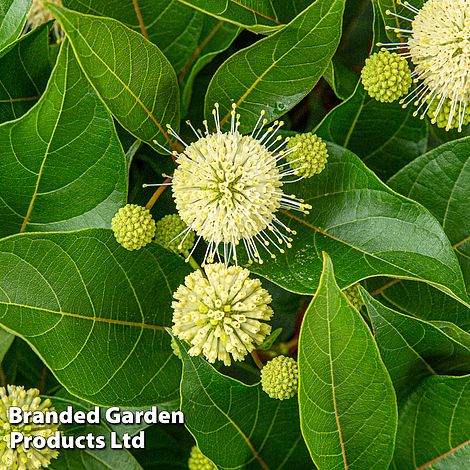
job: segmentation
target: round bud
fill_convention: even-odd
[[[188,466],[189,470],[216,470],[217,468],[208,458],[204,456],[197,446],[193,446],[191,450],[190,455],[188,462]]]
[[[278,356],[271,360],[266,365],[261,371],[261,384],[264,391],[272,398],[282,400],[291,398],[297,393],[298,387],[298,369],[297,362],[292,358],[284,356]]]
[[[441,100],[437,95],[432,101],[426,114],[431,118],[431,122],[441,128],[445,128],[446,130],[455,129],[462,130],[462,127],[470,123],[470,106],[464,107],[458,105],[453,109],[452,101],[448,99],[444,100],[439,110],[439,113],[436,113],[438,107]],[[452,111],[452,119],[449,120],[449,118]]]
[[[112,227],[116,240],[125,248],[130,251],[139,249],[149,244],[152,240],[155,234],[155,223],[149,210],[144,207],[134,204],[127,204],[116,213],[112,220]]]
[[[325,167],[328,157],[328,152],[327,147],[323,140],[315,134],[309,133],[299,134],[289,139],[286,148],[287,150],[295,147],[294,151],[286,155],[286,161],[289,162],[291,168],[295,170],[295,174],[301,176],[308,178],[321,172]]]
[[[364,303],[359,291],[359,284],[354,284],[343,291],[345,295],[352,305],[358,310],[360,310],[364,305]]]
[[[168,249],[178,254],[188,255],[194,244],[195,237],[195,233],[191,230],[187,233],[188,226],[183,222],[177,213],[165,216],[156,223],[155,242]]]
[[[407,61],[402,57],[395,53],[391,53],[386,50],[382,50],[366,59],[361,75],[363,85],[369,96],[380,102],[385,102],[389,103],[397,100],[407,94],[412,82],[411,73]]]

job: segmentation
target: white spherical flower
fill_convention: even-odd
[[[58,457],[58,451],[46,447],[43,449],[37,449],[31,446],[29,450],[25,450],[22,445],[19,446],[14,449],[10,446],[12,432],[19,432],[26,436],[41,436],[47,438],[55,434],[59,425],[18,424],[10,424],[8,417],[8,411],[11,406],[21,407],[23,411],[40,411],[45,412],[51,410],[51,403],[49,399],[41,400],[38,389],[30,389],[26,391],[23,387],[8,385],[6,390],[3,386],[0,390],[0,469],[9,469],[30,470],[48,467],[52,459]]]
[[[293,209],[306,213],[312,207],[292,195],[285,194],[283,177],[295,175],[295,171],[279,162],[296,149],[283,150],[286,142],[276,133],[284,123],[276,121],[272,127],[266,128],[267,122],[262,113],[252,133],[245,136],[238,132],[239,120],[234,105],[231,112],[231,127],[229,132],[222,132],[218,105],[215,105],[214,114],[216,128],[215,132],[209,132],[208,125],[204,121],[205,133],[191,127],[197,137],[196,141],[188,145],[170,128],[170,132],[185,146],[185,150],[174,155],[177,163],[172,182],[172,190],[179,216],[189,228],[180,234],[185,235],[191,230],[208,243],[204,261],[210,263],[223,258],[227,264],[233,258],[237,264],[237,246],[242,242],[250,261],[262,262],[260,247],[264,249],[270,257],[275,258],[275,251],[284,252],[284,247],[290,247],[294,231],[287,227],[277,216],[279,209]]]
[[[228,267],[222,263],[205,265],[205,277],[202,271],[198,270],[188,275],[173,295],[173,333],[180,339],[186,341],[192,345],[188,352],[192,356],[203,354],[211,364],[220,359],[226,365],[231,365],[231,358],[239,362],[258,345],[262,344],[271,331],[271,326],[264,322],[269,321],[273,313],[269,305],[272,299],[269,293],[261,287],[260,279],[249,279],[249,270],[236,266]]]
[[[469,112],[470,88],[470,2],[466,0],[428,0],[420,10],[408,2],[397,2],[406,8],[415,18],[408,18],[389,11],[386,13],[411,22],[410,29],[387,27],[397,33],[407,42],[386,44],[390,50],[395,49],[402,51],[403,56],[410,58],[415,67],[412,76],[419,84],[403,101],[405,106],[413,102],[418,108],[414,115],[420,114],[422,118],[433,107],[433,122],[437,121],[443,107],[451,105],[447,118],[446,129],[457,128],[461,130]]]

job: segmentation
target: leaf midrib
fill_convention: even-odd
[[[40,183],[43,175],[45,164],[49,155],[50,149],[56,133],[64,107],[67,87],[69,66],[68,68],[68,49],[67,51],[67,62],[64,68],[64,76],[63,83],[62,98],[59,111],[57,113],[57,118],[53,129],[43,158],[40,167],[38,174],[35,188],[26,214],[23,221],[20,231],[20,233],[24,233],[27,227],[28,222],[33,210],[36,198],[38,194],[39,188]]]
[[[122,320],[117,320],[110,318],[92,316],[88,316],[80,314],[50,309],[43,307],[34,306],[13,302],[0,301],[0,305],[24,308],[45,313],[50,313],[63,316],[64,317],[70,317],[99,323],[103,323],[124,326],[137,327],[142,329],[157,330],[165,330],[166,326],[152,325],[144,323],[126,321]]]

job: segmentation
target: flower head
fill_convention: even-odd
[[[380,102],[392,102],[397,100],[408,93],[410,87],[412,82],[411,73],[407,61],[395,53],[391,53],[386,50],[382,50],[366,59],[364,68],[362,69],[361,76],[363,85],[369,96]]]
[[[116,240],[125,248],[130,251],[139,249],[149,244],[155,235],[155,223],[149,210],[141,206],[134,204],[127,204],[116,213],[112,220],[112,227]]]
[[[401,50],[404,57],[410,58],[415,67],[412,75],[419,84],[403,101],[404,107],[413,101],[418,108],[415,115],[421,112],[422,119],[432,108],[435,123],[446,116],[446,129],[457,128],[461,130],[468,117],[467,109],[470,98],[470,2],[466,0],[428,0],[420,10],[407,2],[397,1],[415,16],[411,19],[387,10],[387,14],[393,15],[402,20],[409,20],[411,29],[387,27],[398,33],[406,42],[385,44],[388,48]],[[444,107],[444,113],[440,112]]]
[[[26,451],[21,445],[14,449],[10,448],[11,432],[19,432],[26,436],[41,436],[47,438],[55,434],[59,425],[49,424],[45,425],[31,424],[10,424],[8,417],[8,411],[11,406],[16,406],[21,407],[23,411],[40,411],[45,412],[53,409],[49,399],[41,400],[38,389],[30,389],[26,391],[23,387],[8,385],[6,389],[1,386],[0,391],[0,469],[10,469],[29,470],[48,467],[52,459],[58,457],[58,451],[46,447],[43,449],[37,449],[32,446]]]
[[[188,462],[188,466],[189,470],[216,470],[217,467],[206,457],[204,455],[197,446],[193,446],[191,450],[190,455]]]
[[[165,216],[156,223],[155,242],[176,253],[180,253],[187,257],[194,244],[195,234],[192,230],[185,230],[187,229],[186,225],[177,214],[171,214]],[[184,238],[178,237],[183,231],[185,234]]]
[[[359,289],[359,284],[354,284],[343,291],[345,295],[352,305],[358,310],[359,310],[364,306],[364,302],[360,294]]]
[[[297,393],[298,387],[298,369],[297,362],[292,358],[284,356],[277,356],[266,364],[261,371],[261,384],[264,391],[272,398],[282,400],[291,398]]]
[[[45,23],[54,19],[54,18],[51,12],[44,4],[46,1],[58,5],[62,5],[62,0],[33,0],[32,5],[30,11],[28,15],[28,21],[32,29],[37,27]]]
[[[223,361],[225,365],[231,365],[231,357],[236,361],[242,361],[248,353],[254,350],[256,345],[260,345],[271,332],[271,326],[263,321],[269,321],[273,313],[269,305],[272,299],[268,292],[262,288],[259,279],[249,279],[249,270],[236,266],[228,267],[222,263],[205,265],[205,277],[202,271],[198,270],[186,276],[184,284],[180,286],[173,295],[173,334],[192,345],[188,352],[192,357],[202,354],[213,364],[217,359]]]
[[[237,264],[237,246],[243,242],[249,261],[263,262],[258,247],[264,248],[270,257],[275,257],[274,251],[284,252],[284,247],[290,247],[294,231],[287,227],[277,216],[279,209],[292,209],[307,213],[310,206],[292,195],[285,194],[283,177],[294,175],[295,171],[278,163],[295,149],[282,150],[286,141],[275,134],[284,123],[278,121],[266,129],[267,121],[262,113],[252,133],[245,136],[238,132],[239,120],[234,105],[230,114],[230,132],[222,132],[218,104],[213,112],[217,130],[211,133],[205,120],[205,134],[190,125],[198,139],[188,146],[170,126],[169,131],[186,147],[183,152],[174,154],[177,163],[172,182],[172,191],[179,215],[188,228],[208,243],[204,261],[210,263],[223,258],[227,264],[233,258]]]
[[[314,134],[310,133],[298,134],[288,140],[286,149],[295,149],[285,157],[289,163],[295,174],[308,178],[314,175],[322,172],[325,167],[328,157],[328,151],[326,145],[321,138]]]

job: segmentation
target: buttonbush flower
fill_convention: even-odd
[[[343,291],[343,292],[354,307],[358,310],[359,310],[363,307],[364,303],[359,291],[359,284],[354,284]]]
[[[325,167],[328,157],[328,151],[326,145],[320,137],[312,133],[306,133],[304,134],[298,134],[293,137],[289,138],[286,148],[295,150],[286,156],[286,160],[294,171],[294,174],[308,178],[314,175],[322,172]]]
[[[410,29],[387,27],[399,34],[406,42],[382,44],[390,50],[400,50],[403,57],[410,58],[414,66],[413,77],[419,85],[403,100],[404,107],[413,102],[418,108],[414,114],[423,116],[431,112],[432,120],[447,129],[456,128],[461,131],[463,125],[469,121],[468,106],[470,95],[470,2],[466,0],[428,0],[420,10],[408,2],[396,1],[403,6],[415,17],[411,19],[387,10],[388,14],[410,22]]]
[[[191,450],[190,455],[188,462],[188,466],[189,470],[215,470],[218,468],[206,457],[205,457],[197,446],[193,446]]]
[[[28,470],[48,467],[52,459],[57,458],[58,451],[46,447],[43,449],[36,449],[32,446],[26,451],[21,444],[13,450],[10,446],[11,432],[19,432],[26,436],[42,436],[46,439],[55,434],[59,425],[49,424],[45,425],[31,424],[10,424],[8,418],[8,411],[11,406],[16,406],[21,407],[23,411],[40,411],[45,412],[53,409],[49,399],[41,400],[38,389],[30,389],[26,391],[23,387],[8,385],[6,389],[1,386],[0,391],[0,469],[11,469]]]
[[[182,153],[174,153],[177,165],[172,182],[172,190],[178,213],[188,228],[181,235],[192,229],[198,236],[197,244],[202,237],[208,244],[203,263],[224,259],[227,264],[233,258],[238,265],[237,246],[243,242],[249,261],[263,262],[258,248],[263,247],[270,257],[275,258],[275,251],[284,252],[284,247],[290,247],[294,232],[277,217],[279,209],[293,209],[307,214],[311,206],[292,195],[285,194],[283,177],[294,175],[295,171],[279,162],[295,149],[283,150],[286,141],[276,134],[284,123],[277,121],[266,129],[267,122],[262,112],[251,134],[244,136],[238,132],[239,118],[234,105],[230,114],[230,132],[222,132],[218,104],[213,111],[216,129],[213,133],[208,130],[208,123],[204,121],[205,132],[196,129],[188,122],[197,139],[188,146],[170,126],[168,131],[186,147]]]
[[[298,369],[297,362],[292,358],[284,356],[277,356],[266,364],[261,371],[261,383],[263,390],[272,398],[282,400],[291,398],[297,393],[298,387]]]
[[[228,366],[232,358],[236,361],[242,361],[248,353],[254,350],[256,346],[262,344],[271,331],[271,326],[264,322],[270,320],[273,312],[269,305],[272,299],[268,292],[262,288],[259,279],[249,279],[249,270],[236,266],[228,267],[221,262],[204,266],[205,276],[200,269],[186,276],[184,284],[180,286],[173,295],[173,334],[192,345],[188,352],[192,356],[203,354],[211,364],[220,359]]]
[[[177,214],[171,214],[165,216],[156,223],[155,242],[178,254],[179,253],[187,257],[194,244],[195,234],[192,230],[186,230],[186,225]],[[180,232],[185,232],[185,238],[178,240]]]
[[[54,18],[51,12],[44,4],[46,1],[58,5],[62,5],[62,0],[33,0],[31,8],[27,18],[30,25],[32,30],[33,29],[45,23],[54,19]]]
[[[139,249],[149,244],[155,235],[155,222],[149,210],[141,206],[134,204],[127,204],[116,213],[112,220],[112,227],[116,240],[125,248],[130,251]]]
[[[411,73],[407,61],[402,57],[395,53],[391,53],[385,49],[366,58],[364,69],[362,69],[361,76],[363,85],[369,96],[380,102],[392,102],[397,100],[408,93],[410,87],[412,82]]]

